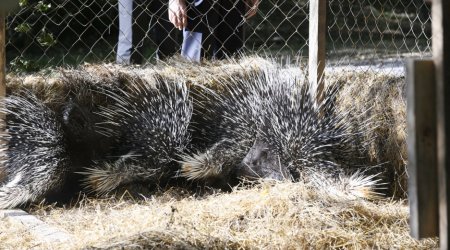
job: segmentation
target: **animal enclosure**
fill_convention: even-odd
[[[86,86],[143,83],[158,83],[159,79],[186,84],[190,91],[198,84],[224,96],[236,94],[226,88],[243,79],[260,79],[257,72],[268,67],[281,68],[279,75],[288,78],[294,78],[300,82],[308,82],[308,70],[310,81],[325,82],[325,97],[329,95],[334,107],[324,111],[325,115],[334,112],[344,118],[335,125],[349,124],[353,126],[351,142],[360,147],[350,165],[360,166],[366,170],[361,176],[376,176],[379,182],[364,179],[329,176],[295,177],[297,183],[267,182],[234,188],[226,194],[215,189],[200,192],[167,186],[154,189],[135,205],[126,197],[101,200],[81,195],[81,202],[67,205],[69,209],[43,205],[25,207],[29,211],[48,223],[62,228],[74,236],[73,248],[94,246],[102,247],[153,246],[205,248],[261,248],[286,247],[347,248],[387,248],[393,246],[401,248],[428,248],[437,246],[437,238],[419,241],[410,238],[408,230],[407,195],[406,96],[404,60],[411,58],[431,58],[431,6],[429,1],[353,0],[310,1],[304,0],[262,0],[254,17],[242,19],[236,28],[242,29],[243,46],[236,58],[204,60],[197,64],[184,61],[180,56],[182,44],[182,33],[176,29],[164,31],[168,34],[159,42],[157,26],[169,22],[167,6],[148,6],[137,0],[135,6],[145,18],[132,21],[133,27],[143,34],[138,53],[144,60],[141,65],[115,65],[119,36],[125,33],[119,29],[119,15],[120,1],[54,0],[29,0],[20,2],[20,6],[5,18],[5,59],[7,96],[16,93],[17,89],[25,88],[33,93],[57,114],[80,96],[73,93],[83,88],[67,85],[67,79],[82,82]],[[131,219],[138,229],[113,234],[105,224],[107,220],[99,220],[100,226],[89,227],[99,233],[97,239],[86,237],[77,226],[67,220],[73,213],[89,219],[92,211],[118,217],[153,206],[151,213],[157,221],[141,219],[137,215]],[[138,99],[125,88],[120,90],[101,88],[82,101],[93,100],[93,107],[104,101],[95,96],[103,91],[119,103],[108,107],[111,111],[103,116],[119,124],[130,117],[120,110],[130,104],[120,99],[119,93]],[[174,57],[158,60],[157,42],[176,44]],[[185,214],[198,202],[207,206],[195,219]],[[0,222],[0,229],[8,232],[0,240],[11,247],[17,242],[6,229]],[[29,242],[39,244],[26,230],[17,229],[30,241],[18,243],[27,248]],[[311,223],[319,217],[321,206],[330,212],[323,222]],[[308,235],[309,227],[328,228],[327,234],[318,232]],[[200,159],[201,154],[192,152],[188,168]],[[358,189],[358,183],[374,184],[375,195],[372,189]],[[216,204],[225,204],[222,214],[212,213]],[[199,222],[198,218],[205,221],[218,221],[213,228]],[[91,179],[91,188],[102,181],[97,175]],[[146,97],[151,91],[138,87],[136,91]],[[254,111],[260,102],[256,100],[247,106]],[[259,222],[271,228],[267,232],[256,226]],[[240,112],[234,111],[223,112],[227,118]],[[112,220],[112,227],[129,227]],[[194,120],[196,106],[188,104],[182,110],[194,109]],[[77,217],[76,224],[85,225],[87,221]],[[284,192],[280,199],[274,199],[276,192]],[[344,233],[353,229],[357,238]],[[119,160],[135,160],[131,154]],[[287,100],[302,96],[294,92]],[[370,227],[379,218],[380,227]],[[370,232],[376,232],[376,240],[371,240]],[[90,165],[83,172],[95,172]],[[323,162],[333,162],[335,154]],[[318,28],[315,32],[311,27],[317,23]],[[184,96],[184,101],[197,98]],[[216,97],[204,100],[224,100]],[[383,198],[395,198],[395,203]],[[231,151],[240,151],[235,145]],[[399,238],[406,239],[401,242],[394,242]],[[309,216],[311,221],[301,222]],[[272,229],[275,236],[268,237]],[[201,92],[201,98],[209,95]],[[348,218],[352,223],[344,225]],[[290,235],[297,240],[288,240]],[[338,205],[345,200],[345,206]],[[281,228],[275,228],[281,222]]]

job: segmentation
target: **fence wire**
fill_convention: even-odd
[[[425,58],[431,55],[431,1],[421,0],[408,1],[404,0],[329,0],[328,22],[328,45],[327,52],[329,65],[356,65],[370,69],[381,68],[392,71],[399,67],[403,68],[402,60],[407,57]],[[399,73],[403,74],[402,68]]]
[[[115,1],[99,0],[95,1],[81,0],[49,0],[39,1],[31,0],[27,1],[23,0],[19,10],[7,17],[7,58],[9,70],[32,71],[52,66],[69,65],[77,65],[86,62],[114,62],[116,56],[118,37],[120,33],[118,16],[119,2]],[[245,51],[274,55],[289,54],[299,54],[307,48],[308,26],[307,20],[308,14],[308,8],[307,1],[296,1],[288,0],[280,1],[266,0],[261,2],[257,15],[243,24],[245,36]],[[156,46],[154,36],[150,33],[163,22],[168,22],[167,1],[158,9],[151,7],[152,3],[160,0],[146,1],[140,0],[134,7],[143,9],[140,15],[148,15],[149,18],[133,19],[133,29],[146,35],[139,41],[143,49],[139,51],[146,60],[151,62],[156,56],[155,50]],[[175,41],[181,48],[181,32],[174,30],[166,40]]]
[[[7,18],[7,59],[10,70],[32,71],[50,66],[77,65],[86,62],[115,62],[119,32],[118,13],[119,5],[118,1],[99,0],[95,1],[81,0],[21,0],[21,8]],[[430,5],[424,0],[328,0],[327,21],[328,30],[327,51],[329,62],[333,64],[378,64],[389,59],[399,59],[409,56],[425,57],[431,52],[431,30]],[[307,56],[308,42],[308,19],[309,5],[307,0],[262,0],[256,16],[244,22],[244,43],[246,52],[274,56]],[[167,1],[156,9],[151,6],[160,0],[146,1],[136,1],[135,8],[142,8],[142,15],[147,14],[148,18],[134,19],[134,28],[145,35],[140,42],[143,49],[139,52],[150,63],[156,55],[155,51],[156,45],[151,31],[163,22],[168,22]],[[172,29],[166,39],[181,48],[181,32]]]

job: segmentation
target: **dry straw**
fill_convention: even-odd
[[[387,184],[388,195],[398,198],[406,198],[407,194],[407,171],[406,118],[406,101],[405,78],[399,76],[367,71],[361,72],[344,71],[327,77],[343,83],[337,102],[338,109],[342,112],[353,109],[353,114],[355,121],[348,121],[358,124],[369,118],[373,120],[376,130],[367,130],[362,136],[362,140],[370,139],[371,143],[368,149],[368,154],[363,163],[368,166],[380,165],[380,169],[383,173]]]
[[[427,249],[437,247],[437,239],[417,241],[409,237],[408,224],[408,207],[404,202],[387,200],[369,201],[349,196],[342,188],[336,187],[319,190],[309,183],[285,183],[263,182],[251,188],[236,188],[232,192],[196,197],[187,193],[183,196],[181,190],[171,190],[143,201],[136,201],[124,199],[106,199],[100,200],[84,199],[75,207],[70,208],[40,207],[30,210],[47,223],[65,230],[74,236],[73,241],[63,244],[45,244],[25,237],[22,241],[16,239],[25,232],[13,227],[7,228],[1,224],[4,230],[1,235],[3,248],[25,248],[29,247],[48,248],[77,248],[92,247],[105,248],[140,247],[144,248],[157,247],[167,248],[172,247],[180,248],[245,249],[261,248],[268,249],[297,249],[307,248],[320,249],[339,248],[362,249],[372,248],[391,249]]]

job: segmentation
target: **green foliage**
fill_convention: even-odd
[[[37,40],[41,46],[46,47],[50,47],[56,44],[57,42],[58,41],[54,38],[53,34],[48,32],[44,27],[41,31],[37,37]]]
[[[39,66],[32,60],[28,60],[22,57],[17,57],[11,61],[10,64],[10,70],[14,72],[30,72],[39,70]]]
[[[48,14],[52,11],[52,4],[48,2],[50,0],[43,0],[39,1],[35,0],[19,0],[19,4],[20,8],[16,15],[15,22],[12,23],[13,30],[14,32],[9,33],[10,37],[10,46],[15,49],[18,53],[10,52],[9,67],[12,71],[19,72],[27,72],[39,70],[39,68],[47,65],[41,65],[40,61],[42,55],[40,51],[46,50],[51,47],[56,45],[58,41],[48,25],[52,25],[44,20],[51,18]],[[26,50],[33,51],[33,53],[27,53]],[[40,54],[40,56],[36,56],[35,53]]]
[[[42,13],[44,13],[48,12],[51,8],[52,7],[50,3],[47,4],[43,1],[39,1],[35,7],[35,9]]]
[[[24,7],[28,5],[28,0],[19,0],[19,6],[23,8]]]
[[[26,22],[20,24],[14,29],[16,32],[25,33],[29,33],[32,28],[30,24]]]

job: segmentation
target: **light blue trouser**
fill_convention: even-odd
[[[117,52],[116,58],[116,62],[122,64],[129,64],[131,59],[131,55],[133,47],[132,44],[132,22],[133,0],[118,0],[119,20],[119,34]]]
[[[119,18],[119,33],[116,60],[117,63],[125,64],[136,63],[140,64],[144,62],[143,54],[145,49],[144,44],[144,40],[149,37],[150,29],[152,34],[151,38],[157,47],[156,54],[157,58],[162,59],[175,53],[179,50],[178,33],[174,27],[168,20],[167,5],[166,0],[118,0]]]

